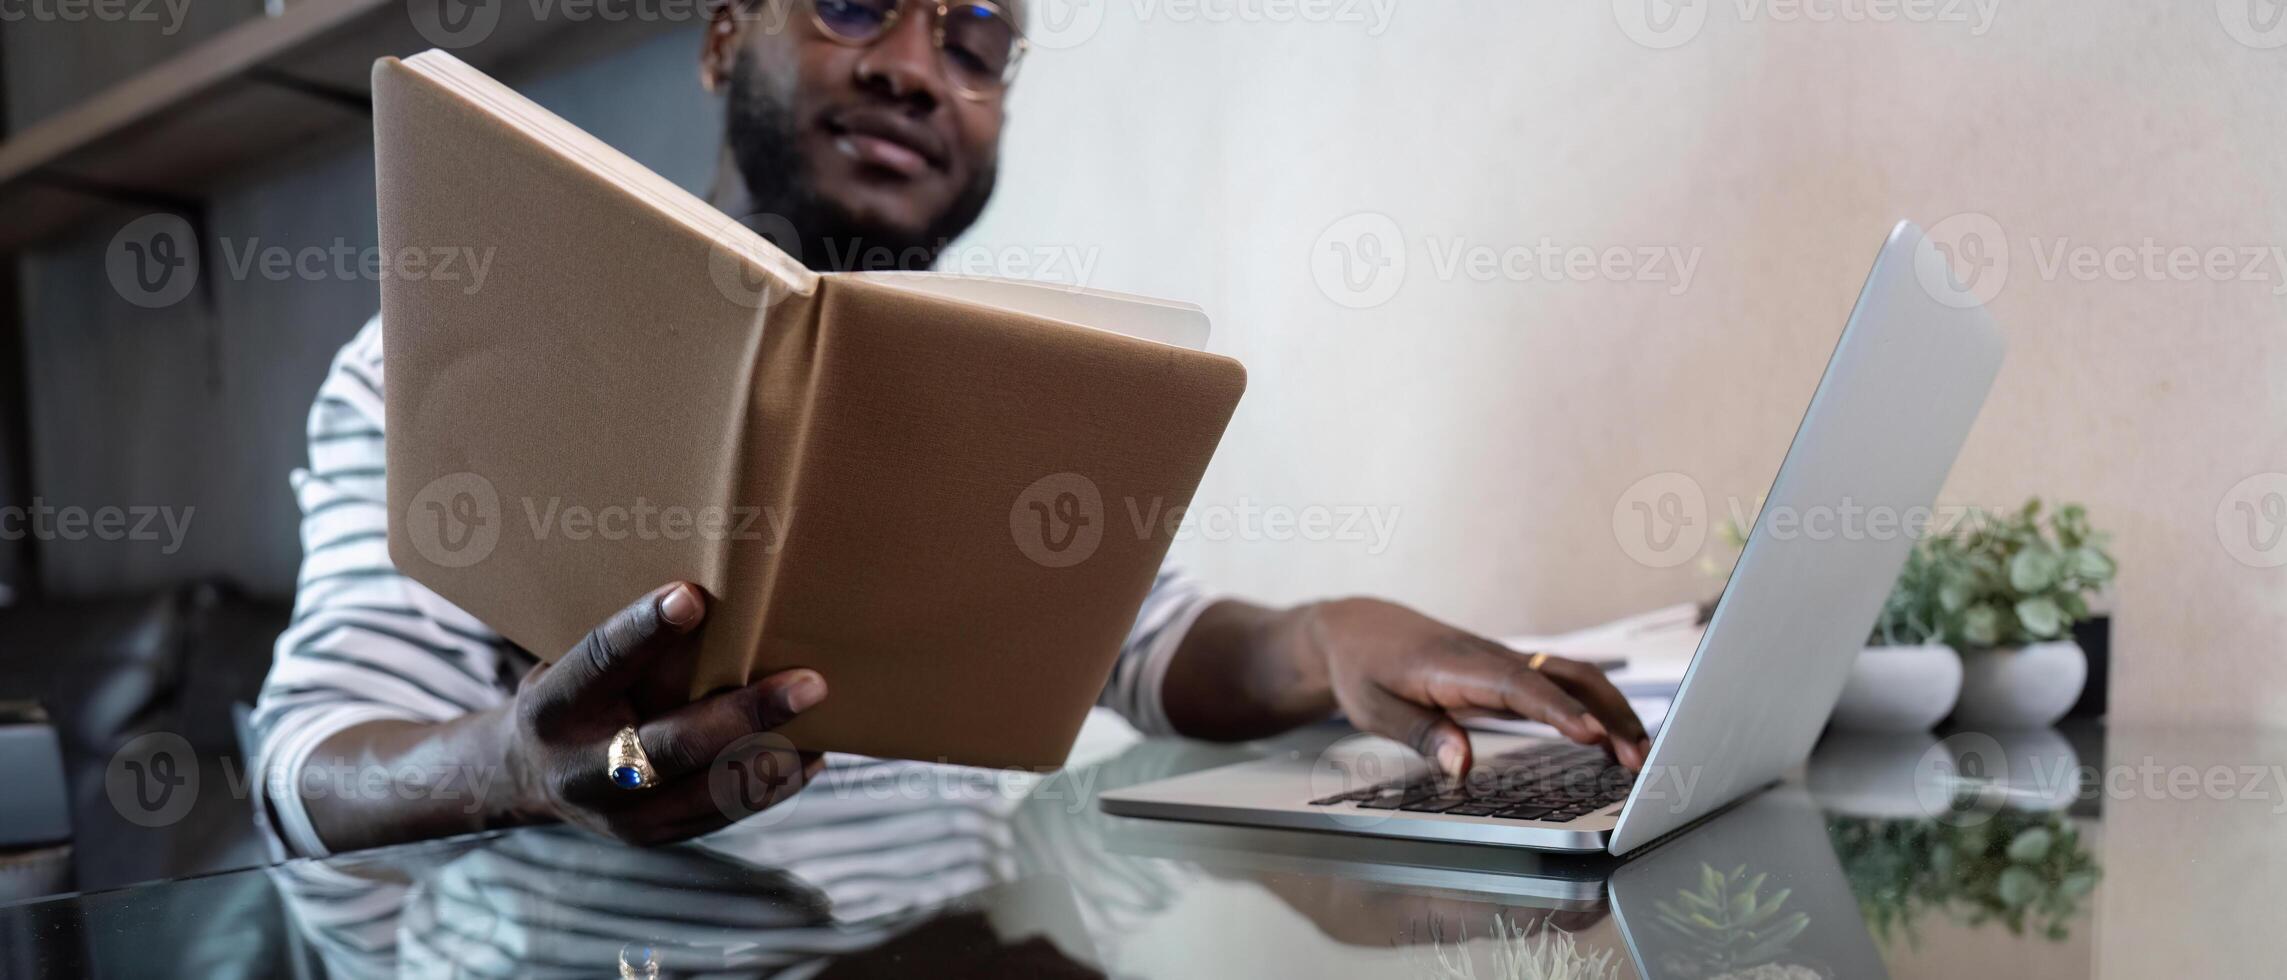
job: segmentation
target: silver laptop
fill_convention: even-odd
[[[1479,763],[1465,781],[1450,781],[1396,742],[1360,735],[1308,758],[1296,755],[1219,768],[1103,794],[1100,804],[1112,814],[1563,850],[1627,854],[1769,785],[1807,755],[1833,706],[1859,650],[1995,378],[2002,359],[2003,339],[1980,303],[1954,278],[1947,260],[1916,225],[1901,221],[1885,240],[1641,772],[1632,776],[1594,750],[1551,739],[1472,733]]]

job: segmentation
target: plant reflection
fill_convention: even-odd
[[[1947,912],[1972,928],[1999,921],[2014,935],[2038,934],[2052,941],[2063,941],[2102,872],[2067,816],[2058,812],[2003,808],[1986,814],[1963,814],[1941,819],[1903,820],[1832,816],[1829,835],[1870,929],[1887,947],[1895,934],[1918,946],[1917,922],[1931,912]]]
[[[1702,862],[1697,888],[1676,889],[1673,901],[1658,901],[1658,925],[1671,945],[1662,954],[1663,974],[1679,977],[1708,977],[1714,980],[1792,980],[1824,976],[1820,971],[1799,965],[1774,962],[1789,954],[1791,942],[1809,928],[1811,921],[1807,912],[1785,910],[1792,889],[1765,890],[1767,874],[1750,874],[1744,864],[1725,874]]]

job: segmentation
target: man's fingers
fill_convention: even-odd
[[[1466,774],[1472,762],[1470,742],[1461,726],[1441,709],[1416,703],[1391,691],[1376,689],[1353,715],[1352,721],[1363,730],[1403,742],[1424,758],[1432,760],[1448,776],[1459,778]]]
[[[720,753],[748,735],[777,728],[823,700],[827,694],[826,682],[815,670],[798,669],[779,672],[742,687],[716,693],[639,725],[638,737],[661,782],[706,770]]]
[[[1546,676],[1527,668],[1522,660],[1500,647],[1500,653],[1486,648],[1475,638],[1458,632],[1452,641],[1418,662],[1406,666],[1407,682],[1395,690],[1415,689],[1429,702],[1445,708],[1474,708],[1501,712],[1549,724],[1569,739],[1586,744],[1602,740],[1602,732],[1591,724],[1588,708]]]
[[[566,799],[583,806],[614,808],[629,804],[640,796],[657,796],[663,787],[692,777],[705,775],[727,751],[787,750],[793,747],[782,739],[760,740],[754,745],[740,745],[740,740],[779,727],[826,696],[824,681],[815,671],[801,669],[780,672],[745,686],[721,692],[636,725],[638,742],[653,769],[655,784],[652,788],[631,790],[615,784],[609,776],[609,739],[582,749],[562,792]]]
[[[1617,689],[1603,672],[1592,665],[1566,658],[1551,656],[1543,661],[1540,670],[1589,706],[1595,717],[1612,737],[1611,742],[1615,753],[1623,764],[1632,769],[1640,769],[1648,739],[1640,720],[1622,692]]]
[[[696,627],[705,615],[705,604],[697,587],[680,581],[651,592],[608,618],[554,664],[541,680],[538,692],[540,701],[535,707],[542,717],[591,705],[624,692],[641,676],[642,668],[672,641]]]
[[[824,762],[821,755],[765,748],[742,754],[720,769],[711,768],[627,797],[628,804],[608,818],[621,838],[647,845],[683,840],[716,831],[764,809],[782,804],[816,777]]]

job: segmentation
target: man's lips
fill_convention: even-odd
[[[880,168],[908,178],[918,177],[930,169],[943,170],[946,166],[946,154],[942,140],[931,130],[895,114],[870,110],[856,110],[827,116],[824,125],[837,149],[860,163]]]

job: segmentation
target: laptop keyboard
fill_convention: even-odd
[[[1310,801],[1313,806],[1353,805],[1357,808],[1566,823],[1626,799],[1636,776],[1609,759],[1600,748],[1562,743],[1540,743],[1526,748],[1479,760],[1466,777],[1458,781],[1438,771]]]

